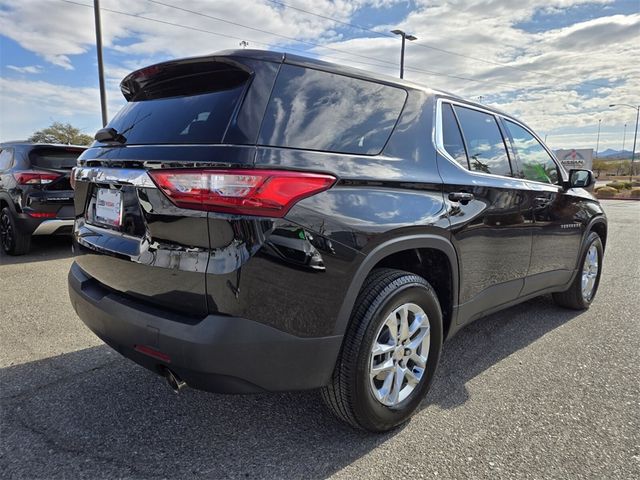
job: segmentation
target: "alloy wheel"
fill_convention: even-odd
[[[593,242],[588,249],[583,265],[582,276],[582,296],[586,301],[590,301],[592,297],[598,274],[599,264],[598,252],[595,244]]]
[[[423,378],[428,358],[430,341],[430,325],[428,317],[422,308],[411,302],[398,307],[387,316],[376,334],[371,351],[369,367],[369,377],[371,390],[375,398],[385,406],[393,407],[405,400],[415,389]]]

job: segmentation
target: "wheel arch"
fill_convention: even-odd
[[[585,240],[591,231],[596,232],[600,237],[603,247],[604,252],[606,245],[608,225],[605,216],[598,216],[591,220],[588,226],[585,230],[585,237],[584,235]],[[584,238],[583,242],[584,244]]]
[[[447,261],[449,270],[448,285],[449,290],[446,294],[446,304],[442,304],[445,297],[445,292],[433,285],[433,279],[426,278],[436,290],[443,312],[443,317],[444,338],[447,338],[451,326],[455,324],[455,317],[458,295],[459,275],[457,254],[453,245],[447,238],[433,234],[417,234],[389,240],[379,245],[369,252],[358,268],[346,293],[339,311],[335,329],[336,334],[343,335],[346,331],[356,299],[366,278],[375,267],[385,267],[402,269],[418,274],[425,274],[418,268],[426,266],[424,253],[435,252]],[[403,262],[414,255],[416,259],[416,268],[408,268],[402,263],[397,263],[401,258]]]

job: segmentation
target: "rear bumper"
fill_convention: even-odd
[[[107,289],[98,282],[87,275],[74,262],[68,276],[70,298],[76,312],[86,325],[106,343],[126,357],[159,374],[165,366],[177,373],[189,386],[208,391],[227,393],[246,393],[262,391],[281,391],[311,389],[326,385],[330,379],[342,341],[342,336],[311,338],[297,337],[257,322],[242,318],[214,315],[195,320],[153,308]],[[162,361],[134,350],[135,345],[145,345],[169,356],[170,361]]]

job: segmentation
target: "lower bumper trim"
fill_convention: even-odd
[[[74,223],[74,219],[53,219],[49,220],[46,220],[39,224],[36,228],[32,235],[49,235],[55,233],[59,229],[65,227],[73,227]]]

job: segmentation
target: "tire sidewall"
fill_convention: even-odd
[[[0,247],[5,253],[9,253],[15,248],[16,236],[15,238],[16,232],[16,226],[13,218],[9,209],[5,207],[0,212],[0,222],[2,219],[2,217],[7,216],[12,229],[12,242],[9,248],[5,248],[4,241],[0,240]]]
[[[372,314],[368,316],[368,324],[357,356],[355,382],[355,414],[361,424],[366,428],[372,430],[387,430],[406,421],[420,404],[427,392],[434,377],[439,360],[442,344],[442,314],[436,295],[428,285],[416,281],[407,284],[388,295],[379,303]],[[404,303],[414,303],[421,307],[428,317],[430,324],[430,345],[426,368],[422,379],[420,383],[407,399],[393,407],[385,406],[375,398],[369,383],[369,368],[371,349],[375,338],[381,325],[388,315]]]

